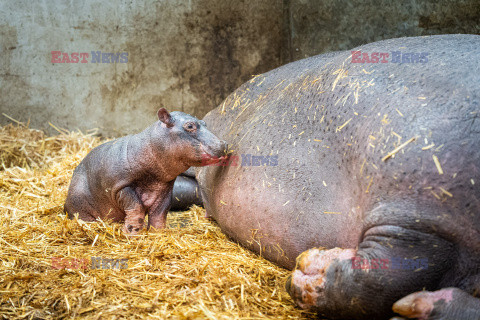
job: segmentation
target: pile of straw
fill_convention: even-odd
[[[204,319],[313,318],[314,316],[295,307],[285,291],[284,284],[289,272],[272,264],[229,240],[214,223],[203,218],[203,208],[195,207],[187,212],[169,214],[168,229],[158,232],[146,232],[136,237],[127,237],[122,234],[120,224],[104,222],[89,223],[67,219],[62,211],[70,178],[75,167],[88,152],[102,141],[91,134],[74,133],[58,129],[59,135],[48,137],[42,132],[30,129],[22,123],[0,127],[0,318],[13,319],[53,319],[64,318],[113,319],[121,318],[136,319]],[[127,259],[127,269],[82,269],[78,268],[54,269],[51,260],[56,257],[66,260],[100,257],[107,259]]]

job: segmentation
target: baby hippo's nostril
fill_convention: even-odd
[[[132,232],[133,226],[132,225],[128,225],[127,228],[128,232]]]

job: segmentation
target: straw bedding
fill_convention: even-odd
[[[72,171],[90,149],[102,142],[92,133],[75,133],[56,128],[60,134],[50,137],[19,122],[0,128],[0,315],[6,319],[57,319],[61,318],[116,319],[212,319],[311,318],[315,316],[295,307],[285,291],[284,284],[289,272],[276,266],[229,240],[214,223],[203,218],[204,210],[197,206],[186,212],[169,214],[167,230],[146,233],[133,237],[127,237],[122,234],[120,224],[100,221],[93,223],[67,219],[62,209]],[[89,261],[93,257],[108,259],[127,259],[126,268],[92,269],[90,265],[66,264],[64,269],[54,269],[54,257],[64,262]]]

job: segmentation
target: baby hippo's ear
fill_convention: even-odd
[[[160,108],[157,113],[158,117],[159,120],[167,125],[167,127],[173,127],[173,125],[174,125],[171,117],[168,111],[164,108]]]

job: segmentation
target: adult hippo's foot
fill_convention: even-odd
[[[286,288],[296,303],[302,308],[314,310],[333,319],[341,318],[356,319],[385,319],[385,315],[391,313],[390,304],[399,296],[403,296],[404,292],[420,286],[413,279],[421,272],[425,279],[432,283],[437,279],[432,272],[427,273],[427,266],[421,266],[414,270],[395,270],[389,259],[383,259],[390,254],[383,248],[373,242],[363,247],[371,250],[335,249],[325,250],[315,248],[302,253],[297,259],[297,266],[287,281]],[[397,301],[393,306],[393,311],[406,318],[393,318],[391,319],[448,320],[452,319],[461,320],[469,320],[480,319],[480,301],[469,294],[457,288],[446,288],[435,292],[422,291],[411,294]],[[371,251],[374,247],[378,247],[380,254]],[[442,270],[443,266],[437,266],[437,270]],[[433,255],[429,259],[436,259]]]
[[[358,250],[334,248],[329,250],[311,249],[301,254],[297,259],[296,267],[286,285],[287,290],[298,305],[303,308],[314,310],[325,316],[335,319],[383,319],[394,316],[392,310],[406,317],[422,319],[480,319],[480,301],[460,289],[451,288],[433,292],[418,292],[408,296],[408,294],[425,289],[436,290],[444,286],[462,286],[471,293],[475,290],[476,279],[474,275],[466,281],[458,278],[452,272],[448,272],[449,267],[455,269],[455,260],[458,254],[450,242],[437,236],[416,230],[411,226],[401,227],[388,224],[368,228],[364,233],[362,242],[358,245]],[[393,216],[396,207],[383,205],[372,211],[372,215]],[[465,266],[470,263],[464,260]]]
[[[451,319],[462,320],[469,320],[480,319],[480,300],[473,297],[469,294],[457,288],[446,288],[441,290],[430,292],[426,291],[418,292],[409,295],[396,302],[393,306],[393,311],[400,314],[405,317],[410,318],[414,318],[422,320],[432,319],[439,320],[447,320]]]
[[[324,291],[326,282],[325,273],[334,260],[344,260],[348,262],[352,260],[355,256],[357,250],[336,248],[328,250],[317,248],[313,248],[301,254],[297,259],[297,264],[295,269],[287,281],[286,288],[297,304],[304,309],[311,309],[316,307],[325,301]]]

